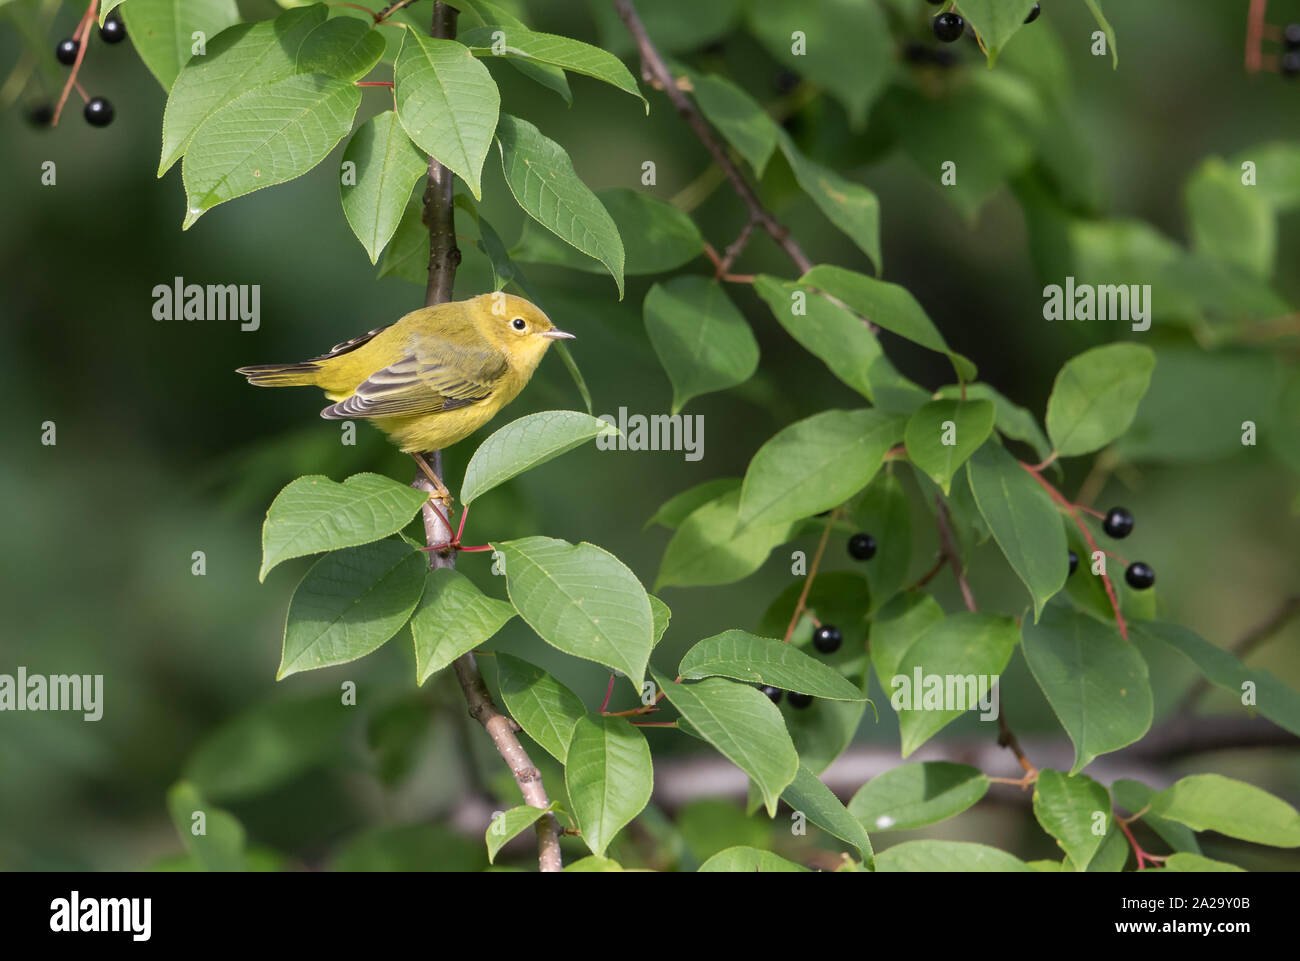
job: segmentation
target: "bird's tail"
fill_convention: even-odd
[[[274,387],[315,385],[320,368],[317,364],[308,362],[287,364],[258,365],[239,368],[236,372],[247,377],[250,383],[257,386]]]

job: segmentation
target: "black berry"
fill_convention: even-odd
[[[926,0],[933,5],[939,5],[947,1],[945,0]]]
[[[1036,2],[1033,8],[1025,19],[1024,23],[1027,24],[1031,23],[1037,19],[1041,13],[1041,4]]]
[[[1127,537],[1132,531],[1134,526],[1134,519],[1132,514],[1126,509],[1122,507],[1113,507],[1107,513],[1102,525],[1103,529],[1107,535],[1113,538],[1120,539]]]
[[[1076,571],[1078,564],[1078,555],[1072,550],[1068,551],[1069,571],[1068,576],[1072,576]]]
[[[86,121],[92,126],[105,127],[111,123],[114,117],[114,109],[107,99],[100,97],[95,97],[86,103],[83,113]]]
[[[779,703],[782,697],[783,691],[775,686],[768,685],[760,688],[761,692],[771,700],[775,704]]]
[[[813,644],[819,652],[826,654],[832,653],[839,649],[842,643],[842,635],[838,628],[824,624],[815,630],[813,636]]]
[[[805,708],[811,705],[814,699],[812,695],[809,695],[791,691],[788,696],[789,702],[793,707],[801,709]]]
[[[933,21],[933,32],[940,41],[947,43],[951,43],[960,39],[965,28],[965,20],[959,15],[952,12],[944,12],[935,17]]]
[[[1137,590],[1143,590],[1151,587],[1155,581],[1155,572],[1150,566],[1143,562],[1138,561],[1129,565],[1125,573],[1125,579],[1129,586]]]
[[[868,533],[857,533],[851,537],[848,543],[848,552],[854,559],[863,561],[868,560],[875,556],[877,549],[876,540]]]
[[[1300,48],[1300,23],[1291,23],[1284,28],[1283,35],[1283,42],[1288,49],[1295,49]]]
[[[78,53],[80,45],[74,39],[68,38],[61,41],[56,45],[55,52],[56,59],[63,65],[71,66],[75,63]]]
[[[51,126],[54,114],[52,107],[47,104],[38,104],[29,110],[27,116],[28,122],[33,126],[39,128],[47,128]]]
[[[103,40],[108,43],[115,44],[120,42],[126,38],[126,29],[124,24],[121,19],[115,16],[110,16],[100,28],[100,35]]]
[[[1280,71],[1282,75],[1288,78],[1293,78],[1300,74],[1300,50],[1291,50],[1284,54],[1280,60]]]
[[[801,79],[799,75],[789,70],[781,70],[774,79],[774,86],[777,92],[781,94],[786,94],[791,92],[799,83]]]

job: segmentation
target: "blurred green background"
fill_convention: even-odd
[[[446,673],[417,691],[409,636],[354,664],[274,681],[287,602],[309,559],[283,565],[257,584],[261,517],[277,490],[298,474],[376,471],[407,480],[413,466],[365,425],[348,448],[312,391],[256,391],[232,372],[237,365],[299,360],[422,305],[423,289],[375,273],[339,209],[335,154],[303,179],[219,207],[183,234],[180,166],[155,179],[164,93],[128,45],[96,49],[81,77],[88,93],[112,99],[118,119],[104,131],[81,123],[78,103],[57,130],[34,130],[22,118],[34,92],[0,113],[0,290],[7,346],[0,353],[6,395],[0,480],[5,558],[0,672],[104,674],[104,719],[90,724],[70,714],[0,714],[0,868],[138,869],[181,852],[164,794],[184,774],[198,779],[247,826],[251,842],[303,867],[330,864],[357,834],[430,820],[444,825],[435,853],[442,866],[481,864],[483,823],[463,814],[467,796],[495,809],[516,804],[511,784]],[[1048,2],[1034,32],[1054,37],[1067,62],[1072,107],[1058,119],[1075,134],[1076,192],[1104,216],[1140,218],[1186,243],[1181,184],[1204,158],[1300,136],[1300,84],[1243,72],[1246,3],[1199,0],[1111,2],[1106,9],[1120,40],[1120,70],[1087,52],[1093,24],[1080,1]],[[1046,324],[1026,217],[1011,190],[1002,186],[970,222],[893,142],[895,131],[877,117],[854,133],[837,103],[803,84],[790,95],[781,65],[739,28],[675,51],[694,68],[726,72],[759,100],[797,106],[787,127],[808,152],[881,196],[885,276],[913,291],[955,349],[977,361],[983,379],[1041,416],[1057,368],[1079,350],[1119,336],[1107,323]],[[605,546],[652,584],[669,532],[642,526],[663,500],[705,479],[741,475],[753,451],[778,428],[813,411],[861,402],[784,334],[752,291],[732,289],[763,349],[761,372],[742,388],[697,399],[688,410],[705,415],[705,458],[688,463],[681,454],[574,452],[486,496],[472,512],[470,542],[537,533]],[[1225,646],[1297,589],[1295,474],[1253,449],[1230,459],[1170,466],[1125,465],[1110,478],[1097,506],[1124,503],[1140,521],[1124,551],[1157,567],[1161,615]],[[573,106],[493,63],[506,106],[564,145],[589,186],[639,188],[642,161],[657,163],[656,196],[667,201],[705,172],[709,158],[657,92],[648,119],[635,99],[575,76]],[[608,277],[534,265],[527,270],[555,321],[579,336],[572,348],[600,412],[666,412],[672,392],[646,337],[639,306],[653,278],[631,278],[622,303]],[[721,588],[663,590],[674,619],[655,663],[671,666],[690,643],[729,627],[752,628],[790,579],[782,548],[755,577]],[[340,722],[323,721],[288,746],[266,732],[232,742],[255,751],[249,783],[226,783],[212,735],[242,713],[336,703],[342,682],[358,684],[358,706]],[[976,810],[928,831],[874,836],[878,848],[916,835],[1001,843],[1022,858],[1053,856],[1023,796],[998,789]],[[236,321],[154,321],[152,289],[179,276],[194,284],[261,284],[261,329],[242,333]],[[774,160],[762,194],[815,260],[870,271],[867,260],[798,193],[784,161]],[[1165,775],[1218,770],[1300,801],[1300,770],[1294,749],[1258,749],[1176,760]],[[516,619],[493,643],[552,669],[594,709],[605,691],[604,670],[555,655]],[[1003,702],[1020,737],[1064,737],[1019,657],[1004,680]],[[611,22],[585,3],[533,0],[521,12],[535,28],[601,43]],[[679,829],[693,852],[772,829],[704,803],[690,808]],[[971,584],[984,607],[1017,613],[1025,598],[994,547],[977,551]],[[507,416],[582,403],[558,357],[550,357]],[[725,185],[693,213],[709,241],[720,249],[737,235],[745,211]],[[1293,623],[1249,660],[1300,687],[1300,625]],[[1300,217],[1282,218],[1275,288],[1290,303],[1300,298]],[[523,224],[490,155],[481,209],[510,244]],[[932,389],[951,378],[941,361],[886,335],[884,344],[902,371]],[[1183,662],[1152,663],[1159,721],[1193,678]],[[1225,842],[1205,852],[1253,867],[1300,868],[1300,857]],[[766,237],[757,237],[735,269],[792,276],[790,264]],[[482,292],[487,276],[464,217],[466,259],[457,296]],[[936,538],[918,496],[914,573],[928,569]],[[860,741],[897,748],[897,727],[889,710],[861,725]],[[649,732],[657,760],[704,749],[672,732]],[[498,597],[486,555],[465,555],[459,568]],[[7,21],[0,28],[0,70],[17,61],[18,37]],[[448,483],[455,489],[475,439],[446,454]],[[955,75],[984,69],[973,46],[961,42]],[[968,715],[943,737],[994,737]],[[66,4],[48,39],[70,35],[79,13]],[[949,611],[962,603],[948,573],[935,582]],[[1300,3],[1273,2],[1269,20],[1300,19]],[[907,28],[924,40],[926,4],[893,3],[916,11]],[[389,105],[382,89],[366,92],[362,117]],[[1070,464],[1062,490],[1076,492],[1088,465]],[[247,17],[274,15],[271,2],[240,2]],[[1228,695],[1210,694],[1201,710],[1232,710]],[[57,446],[40,444],[42,422],[57,423]],[[851,567],[841,544],[832,545],[830,569]],[[43,162],[57,164],[57,186],[40,185]],[[191,574],[192,552],[206,552],[206,575]],[[642,833],[670,830],[651,812]],[[1040,42],[1023,31],[1007,51]]]

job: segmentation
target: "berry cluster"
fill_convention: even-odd
[[[107,126],[114,120],[115,112],[111,102],[105,98],[96,96],[87,100],[83,112],[86,123],[99,128]],[[59,63],[75,69],[79,59],[84,57],[83,47],[89,40],[89,27],[80,40],[74,37],[65,38],[56,44],[54,54]],[[100,39],[109,44],[118,44],[126,38],[126,28],[119,16],[115,13],[110,15],[99,29]],[[52,125],[55,111],[47,104],[39,104],[28,112],[28,119],[35,127],[46,127]]]
[[[1124,507],[1113,507],[1105,515],[1102,522],[1102,529],[1109,536],[1116,539],[1123,539],[1133,532],[1135,521],[1131,512]],[[1125,579],[1129,586],[1137,590],[1144,590],[1154,585],[1155,573],[1152,567],[1141,560],[1128,565],[1125,574]],[[1072,549],[1069,553],[1069,575],[1073,575],[1078,565],[1078,556]]]

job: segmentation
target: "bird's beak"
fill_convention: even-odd
[[[541,336],[550,339],[576,339],[576,335],[559,329],[552,329],[542,333]]]

